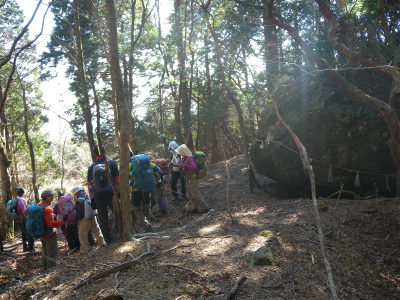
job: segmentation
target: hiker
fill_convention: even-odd
[[[25,192],[24,188],[20,187],[18,188],[17,189],[17,198],[16,196],[17,202],[16,211],[19,217],[16,221],[21,232],[23,247],[23,252],[27,252],[30,251],[33,255],[34,251],[34,239],[27,233],[26,228],[27,215],[26,210],[27,206],[27,202],[25,198],[26,193]]]
[[[101,155],[100,147],[97,145],[93,147],[93,152],[96,157],[96,161],[89,166],[87,174],[87,183],[89,191],[89,195],[92,203],[92,207],[98,211],[99,225],[105,241],[109,246],[113,241],[112,232],[108,220],[108,208],[113,212],[113,198],[114,196],[111,184],[107,176],[103,158]],[[119,194],[119,170],[116,162],[112,160],[107,161],[113,182],[116,186]],[[103,152],[106,153],[104,145],[102,147]]]
[[[79,252],[81,244],[79,238],[78,228],[75,223],[76,214],[74,205],[70,196],[68,195],[66,196],[61,196],[59,199],[57,210],[53,209],[54,213],[57,215],[63,216],[68,213],[68,218],[66,224],[61,225],[61,228],[67,240],[69,251]]]
[[[42,190],[41,197],[42,201],[39,206],[43,207],[43,221],[47,232],[41,237],[42,249],[42,266],[44,270],[48,269],[55,266],[56,264],[55,258],[57,257],[57,232],[56,228],[67,222],[68,218],[68,214],[65,214],[59,221],[54,221],[53,210],[50,206],[53,200],[55,192],[48,189]]]
[[[185,180],[180,171],[181,156],[176,152],[176,150],[179,146],[175,141],[171,141],[167,150],[171,152],[171,163],[172,167],[171,180],[170,182],[172,190],[172,201],[174,202],[178,200],[177,185],[178,180],[182,181],[181,182],[181,195],[184,199],[186,197],[185,184]]]
[[[144,232],[153,232],[150,221],[151,217],[150,213],[151,201],[150,196],[150,192],[154,184],[154,176],[153,172],[157,172],[159,168],[154,164],[150,160],[148,155],[144,154],[133,155],[131,158],[130,165],[131,163],[130,172],[130,183],[132,194],[132,199],[133,209],[135,213],[136,217],[144,228]]]
[[[159,210],[162,215],[166,215],[166,205],[164,201],[163,203],[163,189],[162,191],[163,185],[163,180],[164,176],[169,174],[165,174],[161,168],[157,163],[158,161],[162,161],[160,159],[156,160],[154,158],[152,155],[148,155],[151,162],[155,164],[158,170],[154,172],[155,178],[155,182],[153,188],[151,192],[152,192],[151,198],[155,198],[157,205],[158,203]],[[165,159],[164,158],[165,164],[168,169],[168,165]]]
[[[194,213],[198,212],[201,213],[205,213],[209,211],[208,207],[204,199],[200,193],[198,185],[198,180],[196,174],[196,166],[194,158],[192,157],[192,153],[185,144],[180,145],[175,151],[182,156],[182,162],[180,166],[184,174],[184,176],[188,178],[188,194],[190,203],[188,208],[188,212]]]
[[[81,243],[81,249],[80,254],[83,255],[89,252],[89,246],[88,233],[91,231],[95,236],[98,244],[102,246],[106,245],[97,223],[96,223],[94,210],[91,205],[91,202],[88,195],[84,192],[84,187],[80,186],[76,186],[72,188],[71,192],[76,198],[76,209],[75,224],[77,227],[79,222],[79,236]]]

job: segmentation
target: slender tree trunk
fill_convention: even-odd
[[[253,181],[255,180],[254,175],[251,171],[250,165],[250,160],[248,150],[249,150],[247,130],[246,129],[242,109],[239,101],[235,98],[227,84],[225,75],[224,70],[222,64],[222,58],[219,40],[214,30],[211,25],[207,9],[204,6],[203,8],[208,28],[214,40],[216,56],[217,61],[220,74],[220,78],[224,87],[228,97],[235,107],[237,112],[238,118],[241,134],[243,149],[244,154],[247,166],[248,174],[249,181],[250,193],[253,193]]]
[[[7,146],[5,138],[5,128],[6,120],[4,110],[1,110],[0,113],[1,118],[0,127],[0,169],[1,191],[1,196],[0,203],[1,207],[6,207],[7,203],[12,197],[12,192],[10,178],[8,173],[8,169],[11,163],[8,159],[6,153]],[[9,222],[6,216],[4,209],[0,209],[1,219],[2,224],[1,229],[1,249],[2,247],[2,241],[8,237],[14,237],[14,222]],[[1,103],[4,103],[3,92],[1,85],[0,86],[0,97]]]
[[[74,29],[74,33],[76,38],[77,54],[76,60],[77,62],[82,91],[84,102],[84,112],[86,127],[86,131],[89,144],[90,152],[92,156],[92,160],[95,161],[95,157],[92,150],[95,145],[92,122],[92,115],[90,107],[89,97],[87,87],[85,70],[84,63],[84,58],[83,54],[81,37],[80,32],[80,18],[78,8],[78,0],[73,0],[74,21],[75,23]]]
[[[208,56],[208,51],[205,51],[205,59],[206,79],[205,98],[209,116],[210,115],[213,115],[214,107],[212,99],[211,86],[210,63],[209,54]],[[211,138],[211,163],[217,163],[219,159],[218,147],[217,130],[217,126],[215,118],[212,118],[212,121],[208,123],[208,130],[210,134]],[[207,32],[204,36],[204,43],[206,47],[208,44]]]
[[[131,215],[131,207],[129,183],[129,166],[128,162],[130,157],[128,143],[130,137],[128,104],[126,103],[123,88],[122,76],[119,64],[118,44],[117,35],[117,21],[114,0],[106,0],[106,7],[109,32],[110,58],[110,68],[114,78],[116,95],[116,100],[120,114],[120,163],[120,187],[121,199],[122,221],[121,227],[122,229],[122,240],[130,240],[133,238],[130,231],[132,222]]]
[[[39,204],[39,195],[37,186],[36,181],[36,171],[35,156],[34,152],[33,145],[29,137],[28,128],[28,121],[27,110],[28,110],[26,102],[26,92],[25,87],[23,87],[21,82],[21,85],[23,93],[23,94],[22,98],[24,106],[24,129],[25,139],[29,149],[30,158],[31,162],[32,174],[32,185],[34,192],[35,202]]]

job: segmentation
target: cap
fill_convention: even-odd
[[[22,187],[18,187],[17,190],[17,194],[18,196],[22,196],[25,192],[25,189]]]
[[[100,145],[95,145],[92,150],[95,156],[100,157],[101,155],[101,150],[99,146]],[[106,152],[104,145],[101,146],[103,147],[101,147],[104,153]]]
[[[61,190],[57,192],[57,194],[59,198],[65,195],[64,191]]]
[[[71,189],[71,194],[74,194],[80,191],[84,191],[85,190],[83,186],[76,186]]]
[[[191,156],[192,154],[192,153],[185,144],[183,144],[179,146],[175,151],[182,156]]]
[[[44,190],[43,190],[41,194],[41,198],[44,199],[48,196],[50,196],[56,194],[56,192],[49,190],[51,189],[46,189]]]

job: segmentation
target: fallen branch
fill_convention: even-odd
[[[204,276],[200,274],[193,270],[183,267],[177,265],[169,264],[165,264],[161,265],[151,265],[148,267],[173,267],[181,269],[189,272],[192,273],[197,276],[201,278],[204,278]]]
[[[163,231],[162,232],[152,233],[153,232],[146,233],[136,234],[132,235],[135,237],[133,238],[138,238],[152,236],[157,236],[166,232],[168,231]]]
[[[75,285],[72,289],[77,289],[87,284],[92,281],[97,279],[122,270],[130,267],[138,263],[140,259],[147,256],[154,255],[154,253],[150,251],[150,247],[148,244],[148,250],[133,260],[127,262],[122,264],[120,264],[105,271],[101,273],[95,275]]]
[[[4,251],[0,251],[0,254],[3,254],[7,256],[15,258],[20,258],[18,257],[25,254],[22,254],[18,255],[9,253]]]
[[[238,289],[240,284],[246,280],[246,276],[242,276],[242,277],[238,279],[235,285],[224,299],[227,300],[232,299],[235,294],[236,293]]]
[[[183,247],[187,247],[197,244],[195,243],[191,243],[189,244],[179,245],[175,247],[169,249],[162,252],[161,254],[164,254],[172,251],[178,248]]]

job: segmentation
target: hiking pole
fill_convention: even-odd
[[[174,192],[174,191],[163,187],[162,187],[160,188],[168,191]],[[187,197],[186,195],[178,192],[175,192],[177,194]]]

